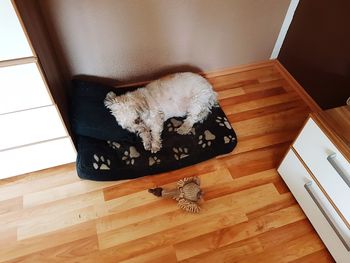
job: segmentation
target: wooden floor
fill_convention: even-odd
[[[278,174],[276,168],[310,111],[308,107],[280,72],[274,63],[270,62],[239,70],[207,75],[218,92],[221,104],[238,136],[238,145],[232,153],[180,170],[130,181],[116,182],[95,182],[78,180],[74,164],[59,167],[0,182],[0,261],[21,262],[167,262],[329,262],[333,260],[299,206]],[[173,185],[178,179],[195,175],[200,176],[205,194],[200,215],[188,214],[179,209],[173,200],[162,200],[148,193],[147,189],[151,187]]]

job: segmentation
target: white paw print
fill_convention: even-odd
[[[116,150],[120,148],[121,146],[119,143],[111,141],[107,141],[107,142],[109,145],[111,147]]]
[[[184,147],[175,148],[174,146],[173,150],[175,159],[178,160],[185,158],[189,156],[188,152],[188,148]]]
[[[173,132],[173,131],[175,132],[179,126],[180,127],[182,125],[182,121],[179,121],[173,118],[171,118],[169,123],[167,124],[167,128],[169,132]]]
[[[216,121],[219,125],[220,126],[224,127],[224,125],[227,129],[231,130],[232,128],[227,118],[225,117],[218,116],[216,119]]]
[[[136,158],[140,157],[140,153],[138,152],[134,146],[130,146],[129,149],[129,151],[126,150],[124,153],[124,157],[123,155],[122,160],[128,165],[134,165],[135,161]]]
[[[227,135],[229,136],[224,136],[224,143],[227,144],[236,140],[236,138],[231,135]]]
[[[200,135],[198,139],[199,139],[198,144],[202,146],[202,148],[204,148],[208,146],[211,146],[213,140],[215,140],[216,136],[209,131],[210,130],[205,130],[203,135]]]
[[[160,164],[161,160],[157,158],[159,157],[155,156],[152,156],[150,157],[149,158],[149,166],[157,165]]]
[[[99,156],[96,154],[95,153],[93,157],[94,159],[93,166],[95,170],[110,170],[110,167],[111,163],[109,159],[101,155]]]

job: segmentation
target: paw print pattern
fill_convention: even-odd
[[[169,123],[167,124],[167,128],[169,132],[175,132],[179,126],[180,127],[182,125],[182,121],[177,120],[173,118],[171,118]]]
[[[152,156],[150,157],[149,158],[149,166],[157,165],[160,164],[161,160],[157,158],[159,157],[155,156]]]
[[[236,140],[236,138],[231,135],[227,135],[229,136],[224,136],[224,143],[227,144]]]
[[[111,163],[109,159],[101,155],[99,156],[96,154],[94,154],[93,157],[94,159],[93,166],[95,170],[110,170],[110,167]]]
[[[120,148],[121,146],[119,143],[110,141],[107,141],[108,145],[114,149],[116,150]]]
[[[198,144],[202,146],[202,148],[208,147],[211,146],[213,140],[215,140],[216,136],[209,131],[210,130],[205,130],[203,135],[200,135],[198,139],[199,139]]]
[[[185,158],[189,156],[188,152],[188,148],[184,147],[175,148],[174,146],[173,150],[175,159],[178,160]]]
[[[134,165],[135,161],[136,158],[140,157],[140,153],[138,152],[134,146],[130,146],[129,149],[124,152],[122,159],[128,165]]]
[[[218,116],[216,119],[216,121],[219,125],[220,126],[225,127],[230,130],[232,129],[232,128],[227,118],[225,117]]]

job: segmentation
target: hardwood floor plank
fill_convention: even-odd
[[[212,263],[213,262],[228,262],[226,263],[235,262],[239,258],[247,256],[252,254],[256,254],[263,251],[263,247],[257,238],[248,239],[236,242],[227,246],[222,247],[209,252],[205,253],[183,260],[179,260],[179,262],[187,263],[194,262]]]
[[[309,221],[305,217],[305,219],[300,220],[283,226],[264,233],[258,236],[258,238],[265,250],[268,249],[272,249],[277,246],[284,243],[294,240],[308,234],[314,233],[313,228]],[[287,235],[285,233],[291,233]]]
[[[239,142],[240,142],[237,146],[234,152],[234,154],[238,154],[246,152],[248,152],[260,149],[267,147],[270,147],[275,145],[279,145],[285,143],[289,143],[293,141],[297,130],[289,130],[285,131],[280,131],[259,135],[258,136],[252,135],[254,136],[241,137]]]
[[[119,228],[110,230],[106,232],[100,233],[98,234],[100,248],[103,249],[122,244],[132,240],[137,239],[154,234],[160,231],[163,231],[169,228],[180,226],[189,222],[192,222],[199,218],[204,218],[211,215],[221,213],[232,210],[234,207],[236,216],[240,218],[245,218],[245,214],[236,207],[232,205],[232,198],[224,198],[227,200],[213,200],[206,202],[203,204],[200,217],[196,214],[187,214],[181,210],[177,209],[177,210],[162,214],[156,217],[149,218],[142,221]],[[177,204],[173,204],[174,208]]]
[[[292,223],[305,218],[304,214],[302,213],[297,205],[293,205],[293,206],[256,218],[240,224],[218,230],[180,243],[175,244],[174,247],[176,251],[177,259],[182,260],[196,256],[227,245],[250,238],[254,237],[262,233],[264,233],[276,228]]]
[[[293,263],[331,263],[336,261],[331,257],[331,256],[327,249],[323,249],[307,255],[299,258],[289,262]]]
[[[99,204],[89,206],[66,213],[58,214],[48,214],[44,216],[36,217],[30,219],[25,221],[22,225],[18,226],[17,236],[17,240],[22,240],[42,235],[43,234],[52,232],[57,230],[75,226],[76,225],[94,220],[107,214],[106,210],[103,206],[102,202]]]
[[[272,213],[277,211],[288,207],[297,204],[296,200],[290,192],[283,194],[278,198],[271,203],[266,205],[266,206],[260,208],[246,214],[249,220],[250,219],[256,218],[267,214]]]
[[[10,245],[15,243],[17,240],[17,228],[15,227],[9,227],[5,225],[2,225],[1,229],[0,227],[0,251],[1,249],[1,248],[5,248]]]
[[[63,199],[82,194],[87,192],[99,190],[109,186],[117,184],[121,182],[97,182],[86,180],[78,180],[80,181],[61,186],[55,187],[48,189],[31,193],[24,195],[23,199],[24,207],[31,207]]]
[[[276,169],[267,170],[253,174],[238,178],[234,178],[233,182],[223,183],[218,183],[212,186],[208,187],[202,187],[204,194],[204,198],[207,200],[221,196],[223,196],[234,193],[260,186],[271,183],[279,177]]]
[[[125,259],[134,257],[148,252],[163,246],[171,245],[194,237],[200,235],[214,231],[218,229],[233,225],[238,224],[247,220],[243,213],[232,210],[228,210],[227,212],[212,215],[207,217],[200,217],[196,220],[185,224],[174,227],[140,238],[129,241],[129,242],[114,246],[107,249],[101,250],[101,253],[105,255],[109,258],[114,258],[115,261],[125,260]]]
[[[162,248],[158,249],[152,251],[138,256],[133,258],[121,261],[121,263],[145,263],[164,262],[170,263],[174,262],[178,262],[177,261],[174,249],[172,246],[167,246]]]
[[[256,79],[250,79],[241,81],[233,82],[228,81],[220,83],[216,83],[211,79],[209,79],[209,81],[213,86],[215,91],[219,92],[220,91],[228,90],[233,89],[246,87],[244,86],[249,85],[254,85],[259,84],[259,81]]]
[[[241,263],[250,262],[254,262],[258,257],[260,262],[289,262],[308,255],[317,251],[323,249],[323,244],[319,239],[314,233],[310,233],[298,238],[274,247],[257,254],[248,256],[244,258],[235,261]],[[275,252],[278,251],[278,253]]]
[[[226,115],[227,115],[232,118],[232,115],[252,110],[257,110],[263,108],[270,107],[268,106],[278,105],[286,103],[297,100],[301,100],[295,92],[291,93],[289,93],[278,95],[267,97],[265,97],[255,100],[239,103],[227,105],[222,107]]]
[[[240,83],[246,81],[258,80],[258,78],[275,73],[280,74],[278,70],[272,65],[271,67],[270,65],[262,68],[253,69],[246,71],[238,72],[234,74],[228,74],[210,78],[210,82],[215,86],[219,86],[223,84],[232,83]]]
[[[70,164],[35,172],[22,176],[18,177],[18,181],[11,178],[3,180],[0,180],[0,201],[10,199],[21,196],[25,194],[34,193],[38,191],[49,189],[56,186],[64,186],[65,184],[80,181],[76,173],[75,168],[75,164]],[[7,183],[5,182],[10,181]]]
[[[283,103],[279,100],[279,104],[275,104],[269,105],[265,102],[268,100],[264,99],[264,106],[259,108],[242,111],[232,115],[229,115],[228,118],[231,123],[233,123],[250,119],[252,119],[274,113],[278,113],[284,111],[286,111],[299,108],[303,108],[307,109],[307,108],[304,103],[300,100],[296,98],[292,98],[288,97],[288,102]],[[272,103],[274,101],[269,98]],[[274,100],[277,97],[273,97]],[[280,99],[281,97],[278,98]]]
[[[281,72],[275,72],[261,76],[258,77],[259,82],[263,82],[262,83],[267,81],[278,80],[283,78],[280,73]]]
[[[284,182],[282,178],[280,178],[272,183],[274,184],[274,185],[280,194],[287,193],[291,192],[290,191],[288,187],[285,182]]]
[[[251,151],[238,154],[232,153],[234,154],[223,158],[233,178],[236,178],[276,168],[282,157],[286,152],[290,145],[289,143],[284,143],[276,145],[267,147]]]
[[[34,262],[38,263],[43,262],[57,262],[57,263],[75,261],[76,258],[81,256],[90,254],[94,252],[98,251],[98,246],[97,235],[89,237],[70,242],[57,246],[31,254],[10,261],[15,263],[30,263]]]
[[[220,100],[227,98],[229,98],[231,97],[245,94],[244,90],[241,88],[232,88],[234,89],[230,89],[219,91],[217,93],[218,97],[216,97]]]
[[[8,213],[17,211],[23,209],[23,197],[21,196],[17,197],[16,197],[2,201],[0,201],[0,215]]]
[[[23,225],[27,222],[31,220],[35,220],[37,218],[44,217],[48,215],[54,216],[59,215],[83,208],[85,207],[92,206],[97,203],[101,202],[101,191],[95,191],[93,192],[85,193],[80,195],[43,204],[43,205],[26,208],[25,209],[7,213],[0,216],[0,224],[9,227],[15,227]]]
[[[252,119],[241,121],[231,123],[236,132],[237,136],[249,136],[258,135],[290,129],[291,130],[297,130],[308,116],[308,111],[304,109],[297,109],[292,109],[290,110],[259,117]]]
[[[256,100],[263,98],[279,95],[284,94],[287,92],[281,87],[276,87],[278,88],[273,88],[265,90],[258,91],[251,93],[246,94],[237,96],[232,96],[228,98],[222,99],[220,101],[220,106],[224,107],[228,105],[233,105],[249,101]]]
[[[246,84],[240,87],[245,93],[249,93],[263,90],[273,88],[283,87],[287,92],[290,92],[291,91],[287,81],[283,79],[276,79],[278,80],[274,80],[263,82],[264,83],[259,82],[250,84],[251,83],[246,83]]]
[[[87,237],[96,235],[95,221],[90,221],[85,223],[77,225],[56,231],[45,234],[39,236],[41,237],[35,237],[22,240],[16,242],[0,249],[0,260],[3,261],[9,260],[21,257],[50,248],[77,240]]]

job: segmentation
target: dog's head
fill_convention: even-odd
[[[146,127],[143,120],[147,106],[143,100],[133,93],[128,93],[124,95],[119,96],[115,96],[115,94],[108,93],[106,97],[104,102],[105,106],[109,109],[112,115],[114,116],[121,127],[130,131],[131,132],[138,133],[146,129]]]

